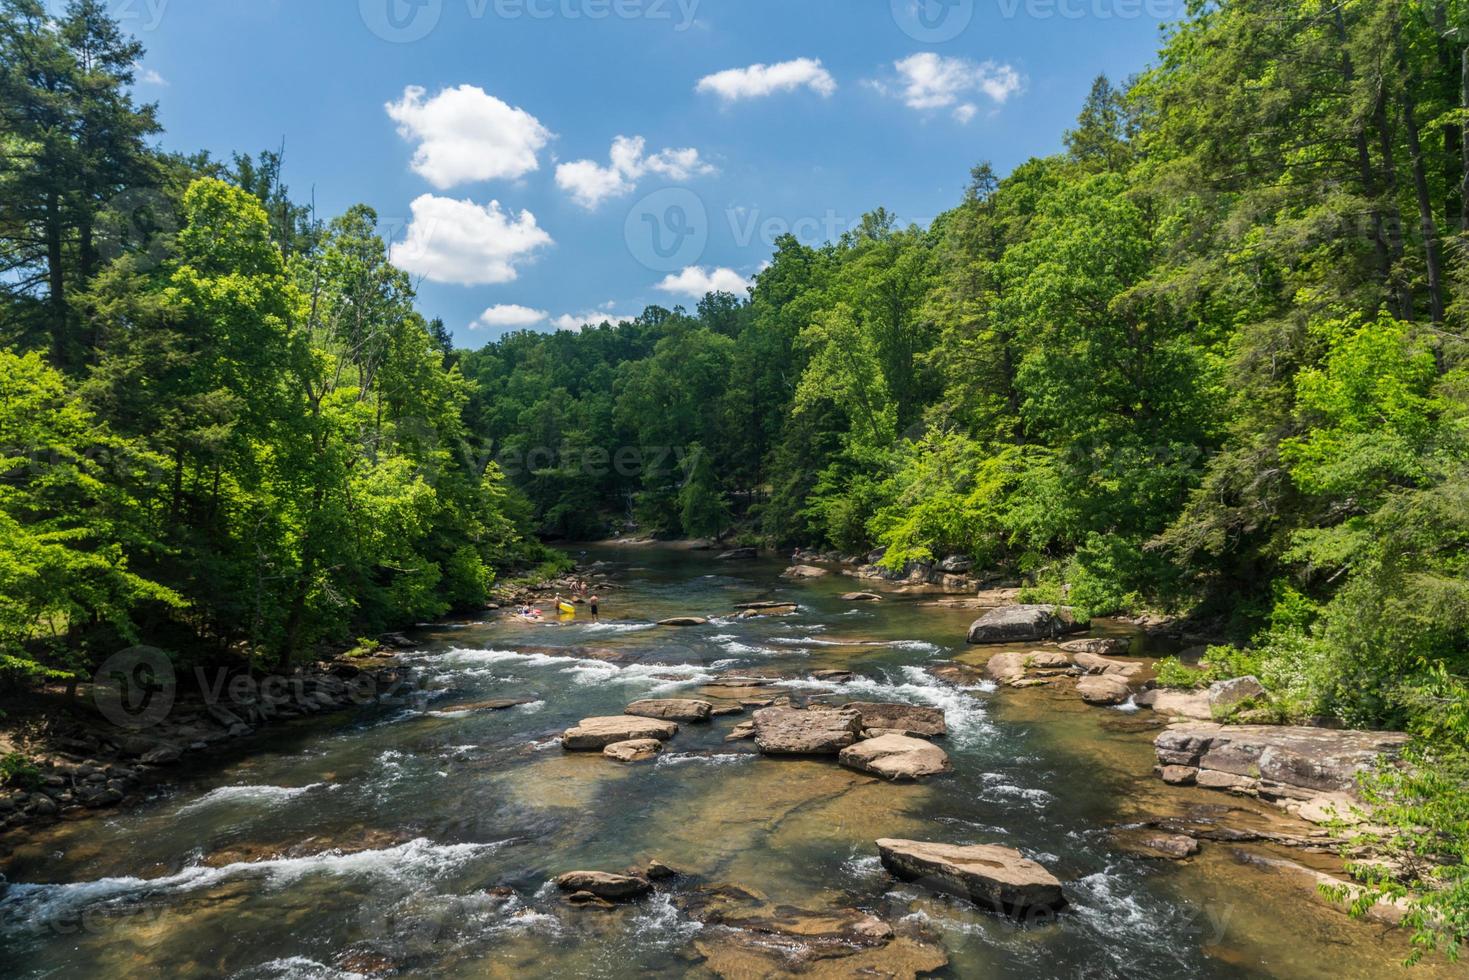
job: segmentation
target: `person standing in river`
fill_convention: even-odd
[[[594,620],[599,619],[599,598],[595,593],[589,597],[588,602],[589,608]]]

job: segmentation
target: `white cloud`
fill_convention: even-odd
[[[471,286],[510,282],[517,278],[516,264],[530,259],[538,249],[553,244],[551,236],[538,226],[535,216],[524,209],[517,216],[501,209],[498,200],[482,207],[469,200],[457,200],[424,194],[411,203],[412,216],[403,242],[393,245],[392,261],[407,272],[437,282]]]
[[[521,328],[533,326],[548,319],[548,312],[516,304],[500,304],[489,308],[471,325],[471,329],[484,327],[491,328]]]
[[[559,330],[578,332],[587,326],[595,326],[607,321],[614,324],[635,319],[633,316],[623,315],[609,312],[614,304],[609,303],[604,305],[600,309],[576,314],[565,314],[551,319],[551,324]]]
[[[772,65],[757,64],[744,68],[731,69],[706,76],[699,81],[696,88],[699,92],[716,94],[727,103],[745,99],[762,97],[807,87],[824,97],[829,97],[838,89],[835,80],[818,59],[802,58]]]
[[[446,89],[427,101],[424,87],[408,86],[401,100],[384,106],[404,139],[419,143],[411,168],[440,190],[463,184],[494,179],[516,179],[539,168],[537,154],[553,136],[533,115],[493,97],[477,86],[464,85]]]
[[[684,181],[696,176],[715,173],[716,169],[702,160],[699,151],[693,148],[672,149],[666,148],[650,156],[645,155],[646,142],[643,137],[618,136],[614,139],[609,154],[609,165],[603,166],[592,160],[581,160],[558,165],[555,182],[581,207],[593,210],[606,200],[627,195],[636,188],[638,180],[649,173],[659,174],[675,181]]]
[[[1002,104],[1023,88],[1023,79],[1012,66],[989,61],[978,63],[959,57],[944,57],[931,52],[922,52],[894,63],[898,73],[896,87],[880,81],[872,84],[880,91],[900,96],[908,107],[922,111],[951,109],[956,120],[966,124],[979,112],[978,107],[965,98],[977,92],[997,104]]]
[[[669,275],[655,287],[662,291],[701,300],[709,292],[727,292],[740,295],[750,286],[749,280],[732,269],[720,267],[708,270],[699,266],[690,266],[676,274]]]
[[[143,84],[161,87],[168,87],[170,83],[157,70],[151,69],[143,69],[141,73],[140,80]]]

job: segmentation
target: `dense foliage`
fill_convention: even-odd
[[[415,313],[409,279],[390,264],[372,212],[362,206],[323,226],[291,203],[279,180],[279,156],[220,163],[164,156],[144,142],[157,129],[152,106],[136,106],[129,92],[139,47],[122,36],[96,0],[73,0],[57,21],[35,0],[6,0],[0,8],[0,234],[5,268],[0,384],[0,681],[72,678],[113,651],[145,638],[187,655],[284,668],[321,647],[485,601],[496,568],[523,557],[516,504],[497,471],[466,452],[463,412],[471,393],[439,328]]]

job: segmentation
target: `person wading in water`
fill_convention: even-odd
[[[594,594],[588,600],[589,609],[594,619],[599,618],[599,597]]]

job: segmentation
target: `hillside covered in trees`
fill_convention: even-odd
[[[1454,850],[1438,904],[1415,922],[1428,935],[1465,933],[1469,628],[1469,8],[1451,0],[1202,1],[1167,35],[1155,67],[1120,86],[1099,78],[1060,152],[1001,175],[980,163],[955,207],[927,227],[905,226],[880,207],[839,240],[815,246],[784,237],[748,293],[571,332],[513,334],[478,351],[454,352],[443,327],[416,310],[411,280],[392,265],[366,206],[325,222],[290,198],[275,154],[221,161],[160,152],[154,111],[130,93],[139,50],[95,0],[75,0],[53,21],[37,0],[0,3],[0,346],[0,676],[11,686],[79,676],[121,645],[147,641],[179,654],[287,667],[316,648],[483,603],[497,569],[542,557],[536,537],[583,540],[623,529],[861,552],[883,547],[888,567],[959,554],[1095,615],[1151,610],[1221,621],[1239,647],[1210,654],[1218,669],[1259,673],[1283,717],[1415,730],[1436,783],[1387,782],[1403,824],[1441,828],[1426,850]]]

